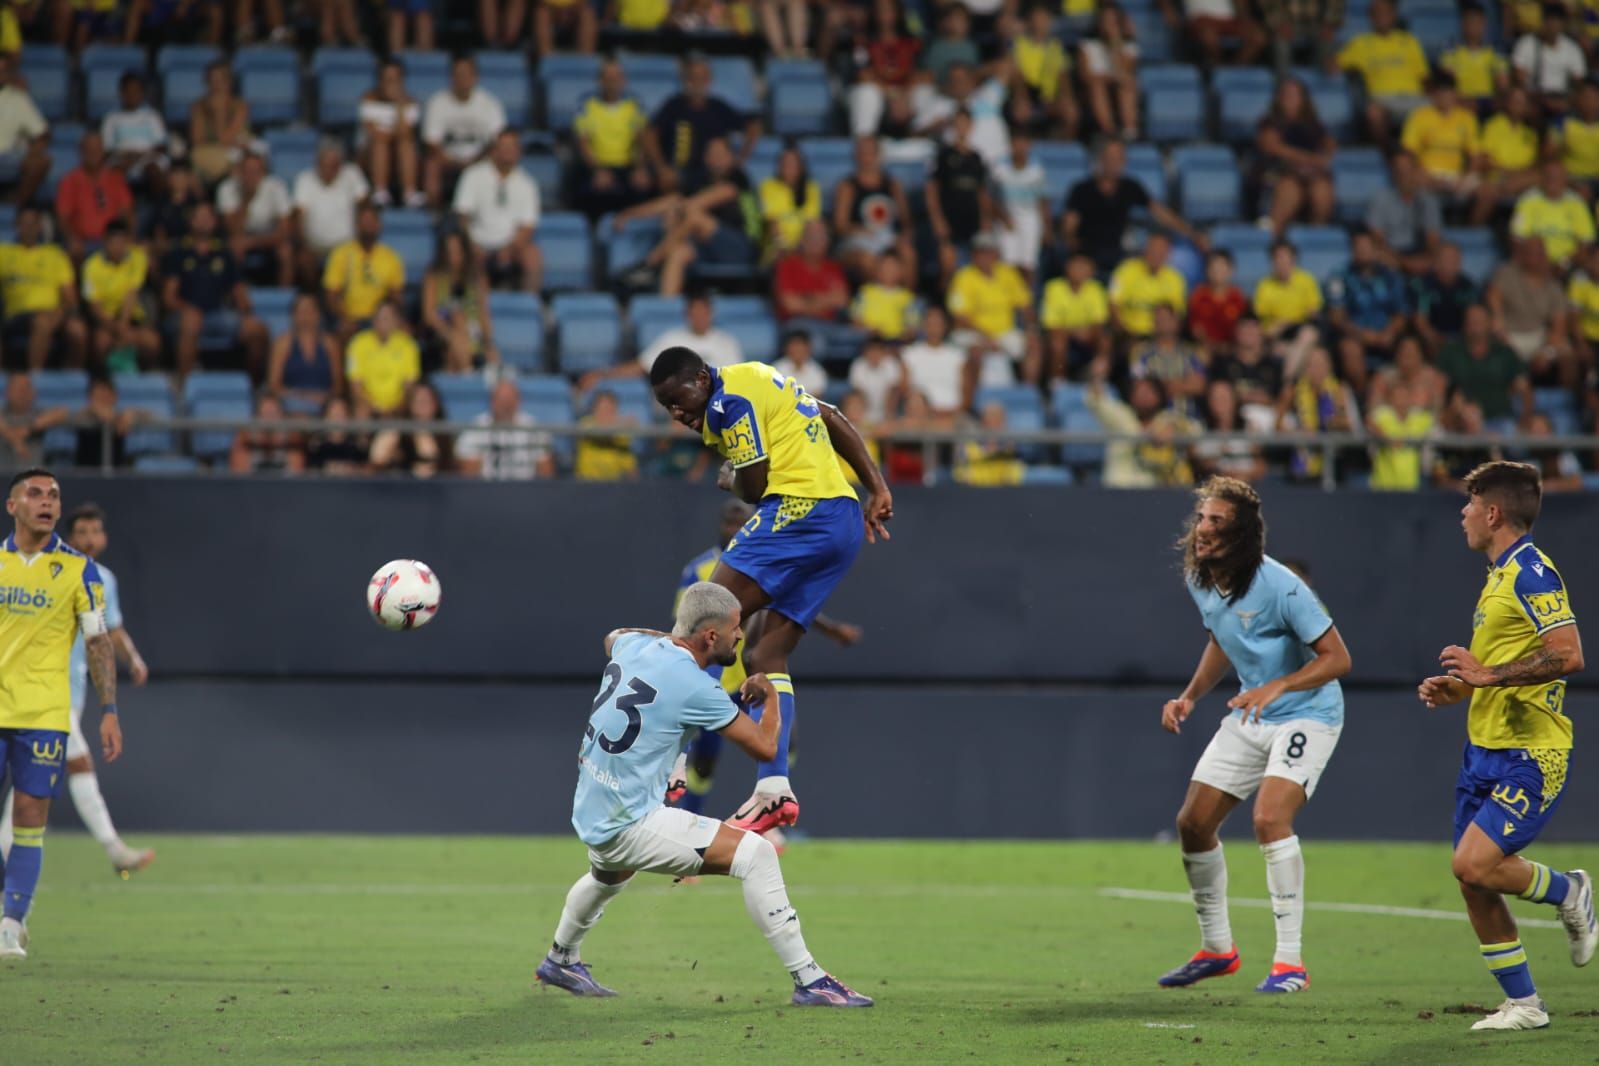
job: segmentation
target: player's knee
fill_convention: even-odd
[[[1452,858],[1452,873],[1463,888],[1472,890],[1484,888],[1495,864],[1484,862],[1470,854],[1457,852]]]
[[[746,832],[737,847],[729,871],[730,875],[741,881],[756,872],[765,869],[775,868],[778,862],[778,856],[775,848],[770,842],[758,834]]]
[[[1178,832],[1186,849],[1191,845],[1206,843],[1214,834],[1214,829],[1198,812],[1186,806],[1179,811],[1176,822]]]

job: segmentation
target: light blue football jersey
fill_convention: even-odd
[[[1244,596],[1232,604],[1216,590],[1201,590],[1190,581],[1187,586],[1200,612],[1206,629],[1212,634],[1235,668],[1243,692],[1297,671],[1316,656],[1311,645],[1333,627],[1333,620],[1317,597],[1297,574],[1267,555]],[[1314,690],[1286,693],[1264,710],[1262,720],[1273,723],[1305,718],[1333,726],[1342,725],[1344,712],[1341,686],[1335,680]]]
[[[69,661],[71,705],[75,712],[83,709],[87,692],[88,677],[85,644],[84,638],[80,629],[71,649]],[[122,628],[124,624],[120,604],[118,583],[116,577],[106,566],[96,562],[103,586],[105,620],[108,631]]]
[[[628,632],[615,640],[579,753],[579,776],[573,806],[572,824],[579,838],[589,845],[601,845],[663,804],[669,775],[680,749],[685,730],[693,726],[714,731],[728,727],[740,712],[716,680],[700,669],[692,655],[669,639]]]

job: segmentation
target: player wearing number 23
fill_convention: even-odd
[[[1591,879],[1582,869],[1562,872],[1520,856],[1558,809],[1566,782],[1573,737],[1571,722],[1564,711],[1567,676],[1583,669],[1581,641],[1567,591],[1553,561],[1534,544],[1530,533],[1541,508],[1541,479],[1535,466],[1493,461],[1474,469],[1463,482],[1468,498],[1460,516],[1468,547],[1485,554],[1490,566],[1474,612],[1470,649],[1450,645],[1439,656],[1446,673],[1425,679],[1419,687],[1419,697],[1429,708],[1468,701],[1467,742],[1456,788],[1453,867],[1486,964],[1508,997],[1500,1008],[1477,1022],[1473,1029],[1510,1030],[1542,1028],[1550,1022],[1542,1000],[1537,995],[1515,920],[1505,904],[1504,893],[1555,906],[1568,935],[1573,964],[1586,965],[1599,945]]]

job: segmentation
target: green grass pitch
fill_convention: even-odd
[[[874,1011],[794,1010],[786,978],[745,914],[736,884],[716,878],[691,887],[643,875],[616,900],[585,946],[585,957],[621,998],[594,1002],[529,987],[569,884],[585,867],[582,846],[563,839],[358,837],[158,837],[159,862],[127,883],[114,879],[99,849],[84,837],[58,833],[47,841],[45,876],[32,919],[33,957],[0,968],[0,1061],[28,1066],[138,1062],[383,1063],[726,1062],[739,1054],[780,1062],[1383,1063],[1599,1062],[1599,966],[1574,971],[1559,929],[1522,929],[1554,1025],[1541,1033],[1472,1035],[1463,1005],[1500,1001],[1464,921],[1320,908],[1326,903],[1459,911],[1446,846],[1307,842],[1309,992],[1268,998],[1251,991],[1269,966],[1273,932],[1268,910],[1235,905],[1232,921],[1245,962],[1241,973],[1179,992],[1158,990],[1153,979],[1192,951],[1198,936],[1190,907],[1178,901],[1107,896],[1108,887],[1170,894],[1184,888],[1175,844],[807,841],[783,858],[791,893],[818,961],[879,1001]],[[1264,896],[1263,863],[1247,840],[1229,845],[1234,901]],[[1546,846],[1536,853],[1549,863],[1597,865],[1599,847]],[[1550,920],[1553,910],[1517,904],[1518,916]]]

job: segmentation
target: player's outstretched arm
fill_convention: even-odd
[[[756,674],[746,679],[740,694],[748,703],[760,698],[762,705],[762,716],[759,723],[746,714],[739,713],[730,724],[718,732],[759,762],[775,758],[780,738],[781,715],[779,708],[779,698],[775,688],[764,674]]]
[[[1530,655],[1508,663],[1489,666],[1482,663],[1466,648],[1455,646],[1446,647],[1440,655],[1440,662],[1450,676],[1474,687],[1511,687],[1544,684],[1581,671],[1585,664],[1578,627],[1574,623],[1547,630],[1540,635],[1541,647]]]
[[[1455,678],[1446,676],[1434,676],[1423,679],[1418,687],[1418,698],[1430,709],[1456,704],[1468,698],[1473,691],[1471,686]]]
[[[769,471],[769,462],[764,460],[736,469],[730,462],[724,463],[718,474],[717,484],[722,490],[731,492],[743,502],[752,506],[757,505],[766,495]]]
[[[845,460],[867,490],[868,496],[862,507],[868,541],[874,543],[879,538],[886,541],[891,538],[885,524],[893,518],[893,502],[892,495],[863,438],[846,416],[832,405],[821,403],[820,410],[835,451]]]
[[[1229,707],[1243,710],[1245,720],[1252,718],[1257,721],[1268,706],[1285,693],[1312,690],[1345,676],[1351,668],[1352,659],[1336,627],[1330,628],[1311,645],[1316,657],[1293,673],[1240,694],[1229,701]]]
[[[658,638],[671,636],[670,634],[660,631],[643,628],[620,628],[611,632],[604,638],[603,645],[605,655],[609,657],[612,653],[612,649],[616,640],[625,634],[636,633]]]
[[[1181,725],[1192,712],[1196,703],[1211,691],[1225,675],[1231,664],[1224,651],[1214,637],[1210,635],[1190,682],[1177,699],[1167,701],[1162,710],[1162,728],[1177,735],[1181,730]]]

